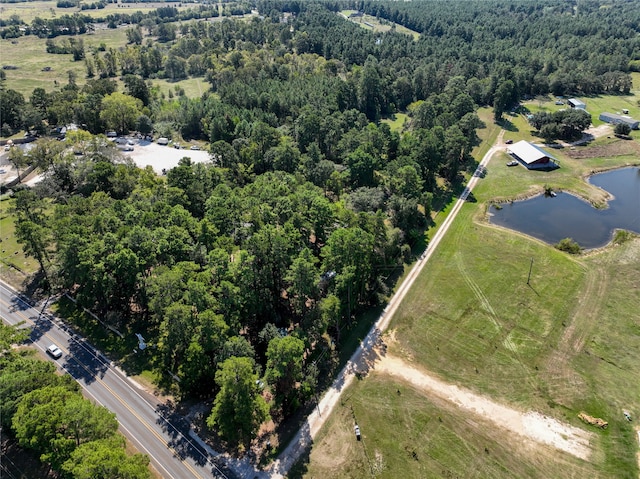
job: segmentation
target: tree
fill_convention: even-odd
[[[44,213],[45,203],[31,190],[23,190],[16,193],[14,211],[16,215],[15,222],[15,233],[17,240],[23,247],[25,254],[34,258],[37,260],[43,273],[47,276],[47,269],[49,262],[49,256],[48,249],[52,241],[52,233]]]
[[[375,242],[373,235],[356,226],[355,228],[340,228],[333,231],[323,249],[324,261],[324,271],[336,271],[339,275],[348,268],[353,268],[353,283],[349,283],[349,289],[348,293],[353,295],[352,301],[356,299],[361,300],[364,296],[365,289],[373,270],[372,262]],[[346,300],[346,296],[340,298]]]
[[[143,114],[139,116],[136,123],[136,127],[135,127],[137,131],[144,135],[150,134],[153,130],[153,125],[152,120],[148,116]]]
[[[366,114],[367,118],[372,121],[377,121],[384,105],[384,94],[382,81],[377,69],[378,63],[374,56],[370,56],[367,60],[362,71],[358,87],[358,101],[362,112]]]
[[[267,351],[267,362],[265,374],[265,378],[269,384],[273,386],[275,390],[274,393],[276,402],[281,406],[283,411],[288,412],[290,408],[294,409],[298,406],[296,395],[297,384],[302,378],[302,370],[304,358],[304,342],[299,339],[292,336],[287,336],[283,337],[276,337],[270,341]]]
[[[287,291],[294,310],[298,315],[303,316],[307,310],[307,302],[316,298],[318,291],[318,283],[319,273],[316,266],[317,260],[308,248],[304,248],[293,262],[287,273],[285,279],[290,285]]]
[[[122,134],[135,127],[136,121],[141,113],[142,106],[142,101],[129,95],[118,92],[114,92],[104,97],[102,101],[102,110],[99,117],[107,123],[107,128],[115,130]]]
[[[329,294],[320,301],[320,305],[321,317],[324,323],[328,326],[333,325],[336,331],[336,339],[339,344],[340,340],[340,320],[342,316],[342,309],[340,301],[338,297],[332,294]]]
[[[40,452],[43,461],[50,462],[57,471],[68,458],[75,448],[87,442],[112,436],[116,433],[118,424],[114,414],[102,407],[95,406],[76,392],[62,386],[48,386],[28,393],[21,399],[12,422],[19,444]]]
[[[9,152],[9,160],[16,169],[18,173],[18,178],[21,178],[21,169],[25,168],[28,164],[29,158],[24,152],[21,148],[12,147]]]
[[[241,445],[247,446],[255,436],[261,424],[269,418],[268,405],[260,393],[258,376],[254,371],[254,365],[252,360],[246,357],[237,357],[233,356],[224,361],[216,373],[215,380],[220,389],[216,396],[211,414],[207,419],[208,427],[217,429],[220,436],[234,446]]]
[[[149,459],[146,455],[138,454],[127,456],[125,449],[125,439],[119,435],[105,439],[93,441],[81,445],[72,452],[69,459],[62,466],[62,471],[74,479],[149,479],[151,475],[148,467]]]
[[[628,136],[631,132],[631,126],[626,123],[617,123],[614,127],[614,133],[615,135],[624,136]]]
[[[21,329],[17,326],[10,326],[0,323],[0,358],[4,356],[11,348],[12,344],[19,344],[25,340],[29,336],[29,331],[25,329]]]
[[[150,99],[150,93],[147,84],[143,79],[136,75],[130,74],[126,74],[123,79],[129,95],[140,100],[144,106],[148,106]]]
[[[46,386],[53,385],[58,377],[54,374],[55,370],[53,363],[44,361],[33,357],[16,356],[8,359],[8,364],[4,365],[0,370],[0,396],[2,400],[0,404],[0,420],[3,426],[10,426],[18,405],[23,396],[32,391]],[[9,340],[14,344],[21,342],[15,340],[21,338],[14,338]],[[11,327],[2,325],[3,330]],[[27,330],[20,330],[24,334]]]
[[[514,102],[515,88],[513,81],[507,80],[501,83],[496,90],[494,98],[494,117],[496,121],[500,121],[504,112]]]
[[[20,128],[22,122],[21,117],[21,111],[25,104],[25,100],[23,95],[15,90],[2,88],[0,91],[0,125],[4,126],[5,124],[14,131]]]
[[[361,147],[360,147],[346,157],[346,162],[349,167],[349,174],[353,187],[371,186],[375,186],[375,177],[374,172],[377,166],[375,158]]]

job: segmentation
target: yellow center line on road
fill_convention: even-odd
[[[154,429],[133,409],[100,378],[82,363],[72,355],[69,356],[73,360],[88,373],[90,374],[108,391],[132,414],[163,444],[176,456],[177,456],[187,469],[197,478],[203,479],[201,475],[188,463],[181,456],[174,448],[170,446],[166,440]],[[21,317],[27,322],[35,326],[35,322],[21,311],[16,311],[15,314]],[[5,306],[9,306],[10,304],[0,298],[0,303]],[[57,346],[68,355],[71,353],[63,347]],[[43,333],[43,336],[53,340],[47,333]]]

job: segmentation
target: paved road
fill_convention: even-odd
[[[88,343],[53,317],[32,306],[4,283],[0,282],[0,315],[5,323],[14,325],[23,321],[33,329],[29,340],[43,355],[56,363],[58,367],[76,379],[84,390],[86,396],[115,413],[119,422],[121,431],[141,452],[149,456],[153,465],[165,479],[235,478],[229,471],[215,470],[213,459],[189,437],[189,427],[181,417],[172,414],[152,396],[139,389]],[[64,354],[56,361],[44,354],[45,348],[52,343],[58,345]]]
[[[279,479],[284,478],[291,467],[305,451],[309,448],[318,432],[339,400],[343,392],[351,383],[356,375],[367,371],[371,366],[373,348],[380,344],[382,332],[388,327],[391,319],[418,276],[455,219],[476,184],[484,175],[485,169],[494,153],[504,148],[502,141],[505,130],[501,130],[493,146],[485,155],[448,216],[429,243],[427,250],[416,263],[389,302],[380,316],[358,348],[353,354],[330,388],[321,399],[317,407],[309,416],[297,434],[271,467],[270,474],[272,479]]]

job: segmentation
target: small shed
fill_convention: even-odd
[[[509,146],[508,151],[514,158],[525,165],[529,169],[554,169],[559,167],[557,160],[543,149],[524,140],[523,140]]]
[[[625,123],[629,125],[632,129],[637,130],[640,126],[640,121],[636,120],[629,116],[611,113],[604,112],[600,114],[599,119],[607,123],[614,124]]]
[[[586,104],[583,102],[575,98],[572,98],[567,101],[568,105],[572,108],[581,109],[586,109]]]

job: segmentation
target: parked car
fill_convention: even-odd
[[[59,348],[59,347],[54,344],[50,344],[46,349],[47,353],[55,359],[59,359],[63,354],[63,353]]]
[[[504,142],[507,144],[513,144],[513,140],[511,139],[509,139]]]
[[[182,146],[178,143],[174,143],[173,146],[176,149],[180,149],[181,147]]]
[[[197,145],[192,145],[190,148],[190,150],[194,150],[195,151],[200,150],[200,147]]]
[[[164,137],[160,137],[157,141],[157,144],[162,145],[168,145],[169,141],[168,138]]]
[[[509,167],[516,166],[518,165],[518,162],[516,160],[512,160],[505,164]]]

